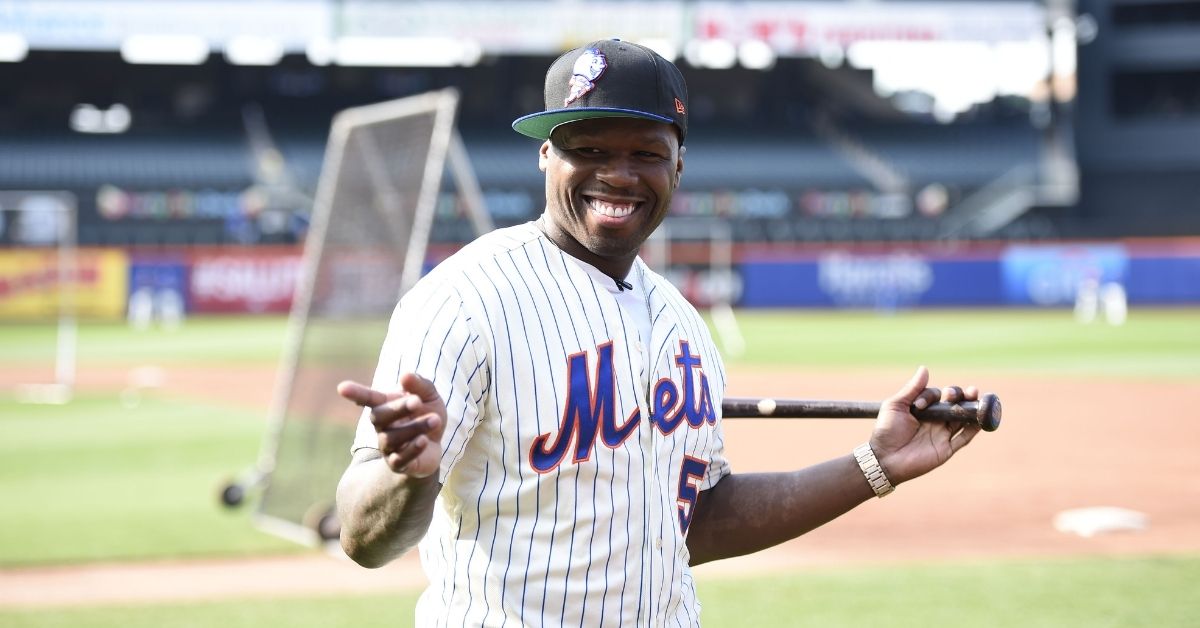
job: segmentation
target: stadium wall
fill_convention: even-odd
[[[1056,307],[1073,305],[1078,288],[1087,281],[1122,284],[1132,305],[1175,305],[1200,303],[1200,240],[1185,241],[1069,243],[1006,246],[980,255],[966,251],[944,252],[916,249],[894,252],[879,252],[832,249],[814,254],[743,258],[737,266],[742,288],[732,301],[739,307],[850,307],[865,308],[1005,306]]]
[[[674,244],[666,273],[689,299],[702,307],[720,301],[747,308],[776,308],[1067,307],[1074,303],[1078,286],[1089,280],[1123,285],[1131,305],[1200,305],[1200,238],[1180,238],[1040,244],[973,243],[946,248],[931,244],[900,249],[869,245],[841,246],[792,246],[740,244],[734,247],[732,277],[712,267],[695,243]],[[89,318],[121,318],[129,297],[139,291],[180,297],[187,312],[196,314],[285,313],[290,310],[294,289],[301,272],[301,248],[297,246],[186,247],[145,250],[96,247],[82,249],[76,289],[79,314]],[[0,320],[25,319],[57,310],[54,259],[22,249],[0,249]],[[454,246],[434,246],[426,263],[429,268],[454,252]]]

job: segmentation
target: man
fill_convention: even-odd
[[[338,386],[340,395],[366,408],[337,498],[344,550],[357,562],[375,568],[418,544],[431,584],[417,604],[418,625],[696,625],[700,610],[688,565],[753,552],[798,536],[938,466],[971,440],[979,428],[916,422],[908,407],[977,398],[975,389],[928,389],[924,367],[885,404],[869,442],[850,454],[792,473],[732,474],[724,455],[720,409],[725,387],[725,369],[701,318],[674,288],[637,258],[638,249],[664,218],[684,169],[682,145],[687,133],[687,93],[678,68],[644,47],[616,40],[595,42],[559,57],[545,76],[545,110],[514,121],[515,130],[542,140],[538,163],[546,178],[546,211],[536,222],[488,233],[439,266],[402,298],[393,317],[372,388],[347,381]]]

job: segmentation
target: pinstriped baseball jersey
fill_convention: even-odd
[[[432,583],[417,603],[417,624],[423,626],[499,625],[682,626],[698,624],[700,607],[695,594],[685,541],[697,495],[729,473],[719,414],[726,380],[723,365],[702,319],[673,286],[636,259],[631,272],[652,327],[644,338],[633,314],[620,307],[609,290],[542,235],[532,222],[487,234],[441,264],[402,299],[393,316],[374,379],[375,388],[393,389],[400,373],[412,370],[433,381],[447,406],[448,420],[442,441],[441,490],[430,529],[420,545],[420,557]],[[364,413],[354,447],[376,447],[375,431]]]

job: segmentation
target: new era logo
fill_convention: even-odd
[[[686,114],[685,107],[683,103],[680,99],[676,98],[674,100],[675,106],[677,113],[682,114]]]

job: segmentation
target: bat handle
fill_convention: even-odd
[[[932,421],[943,422],[960,421],[979,424],[984,431],[995,431],[999,427],[1002,416],[1002,407],[997,396],[989,393],[984,395],[976,402],[967,402],[955,404],[939,402],[931,405],[924,409],[909,408],[914,417],[921,421]]]

